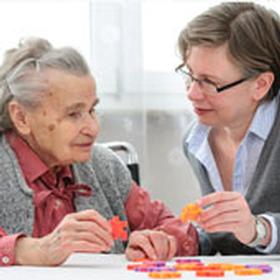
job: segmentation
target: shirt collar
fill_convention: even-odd
[[[200,123],[197,123],[190,133],[186,140],[186,142],[188,146],[189,151],[194,154],[197,154],[201,148],[207,146],[209,132],[210,132],[211,127]]]
[[[261,104],[258,108],[253,119],[248,131],[248,133],[253,133],[264,141],[266,140],[270,132],[274,122],[276,116],[278,105],[278,96],[271,101],[268,101]]]
[[[40,177],[45,174],[45,175],[49,176],[50,170],[48,167],[31,148],[24,139],[22,139],[19,135],[14,132],[5,132],[5,136],[8,142],[15,153],[25,178],[28,182],[32,183]],[[68,178],[72,180],[73,176],[70,167],[62,168],[58,175],[63,178]]]

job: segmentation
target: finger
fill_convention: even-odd
[[[214,224],[210,226],[206,227],[203,227],[204,230],[211,233],[212,232],[233,232],[238,228],[239,224],[238,222],[230,222],[228,223],[220,223]]]
[[[65,252],[69,255],[73,253],[74,252],[82,251],[95,252],[100,252],[102,251],[104,247],[95,243],[88,241],[84,238],[80,238],[77,234],[69,234],[67,231],[66,235],[63,231],[59,231],[54,234],[58,237],[54,237],[59,241],[54,243],[52,241],[48,247],[48,251],[52,251],[52,255],[60,255],[65,254]]]
[[[177,241],[175,237],[168,235],[167,238],[168,236],[169,252],[168,250],[167,260],[168,260],[172,259],[175,255],[177,251]]]
[[[149,234],[149,238],[158,259],[164,260],[167,258],[169,250],[169,241],[166,234],[162,232],[154,231],[153,231]]]
[[[147,258],[146,254],[141,250],[139,249],[134,249],[130,247],[128,248],[127,248],[125,252],[126,256],[127,259],[133,261],[139,259]]]
[[[223,214],[228,213],[232,213],[232,214],[236,213],[240,213],[241,207],[239,203],[236,202],[238,201],[228,201],[224,202],[219,202],[213,205],[202,212],[198,220],[203,222],[217,217],[221,217]]]
[[[128,246],[133,249],[138,250],[142,250],[149,259],[156,260],[157,258],[157,256],[153,246],[152,245],[149,238],[147,234],[140,232],[136,232],[138,233],[135,233],[130,236],[130,240]]]
[[[109,251],[111,248],[113,244],[111,244],[111,245],[104,242],[104,241],[94,234],[90,233],[92,232],[83,231],[79,231],[81,232],[76,232],[74,237],[73,240],[76,241],[84,241],[92,244],[97,246],[101,248],[102,251]]]
[[[98,240],[98,243],[103,244],[104,244],[111,247],[113,244],[114,242],[111,233],[104,229],[94,222],[84,221],[77,221],[76,232],[87,232],[91,233],[92,237],[93,238]]]
[[[239,211],[232,211],[230,212],[225,212],[222,214],[212,217],[208,219],[202,220],[200,222],[200,226],[204,228],[208,228],[213,226],[217,224],[230,223],[240,223],[243,217],[241,216]]]
[[[240,197],[240,193],[236,192],[228,191],[221,191],[223,192],[218,192],[212,193],[208,195],[204,196],[197,201],[198,205],[201,207],[206,207],[210,205],[214,204],[218,202],[228,201],[237,199]]]
[[[100,215],[97,211],[90,209],[91,210],[86,210],[79,212],[73,214],[73,215],[77,220],[82,221],[93,221],[95,222],[106,231],[111,232],[111,228],[110,224],[104,217]]]

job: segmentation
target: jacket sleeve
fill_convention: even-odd
[[[151,229],[164,231],[168,234],[172,235],[177,239],[178,249],[177,254],[178,256],[191,255],[198,255],[198,236],[197,231],[192,224],[184,224],[170,212],[164,204],[158,200],[154,200],[152,201],[147,191],[141,187],[137,186],[136,183],[132,183],[132,186],[126,202],[125,207],[129,225],[132,231],[137,230]]]
[[[261,215],[267,218],[270,217],[269,222],[271,223],[272,227],[272,240],[269,247],[271,247],[270,248],[269,252],[268,250],[264,251],[265,250],[258,250],[261,252],[272,254],[279,254],[280,252],[280,213],[276,213],[269,212],[261,214]],[[272,222],[273,220],[273,224]]]

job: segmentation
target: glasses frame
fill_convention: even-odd
[[[181,68],[179,68],[175,70],[177,71],[175,72],[179,72],[182,76],[186,77],[186,76],[190,77],[191,81],[191,83],[195,81],[196,82],[199,84],[204,83],[211,85],[211,86],[215,87],[217,94],[226,90],[234,87],[252,78],[250,77],[244,77],[238,80],[225,85],[220,87],[218,87],[213,83],[210,81],[205,80],[196,78],[190,73],[186,71]]]

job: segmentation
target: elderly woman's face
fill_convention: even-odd
[[[76,162],[83,162],[90,158],[91,149],[99,130],[99,126],[95,113],[95,107],[98,101],[96,94],[95,82],[91,76],[84,76],[80,77],[58,71],[50,70],[47,75],[50,85],[50,89],[49,93],[43,100],[42,105],[35,110],[29,113],[30,132],[27,136],[26,139],[29,144],[46,164],[50,167],[61,165],[67,165]]]

